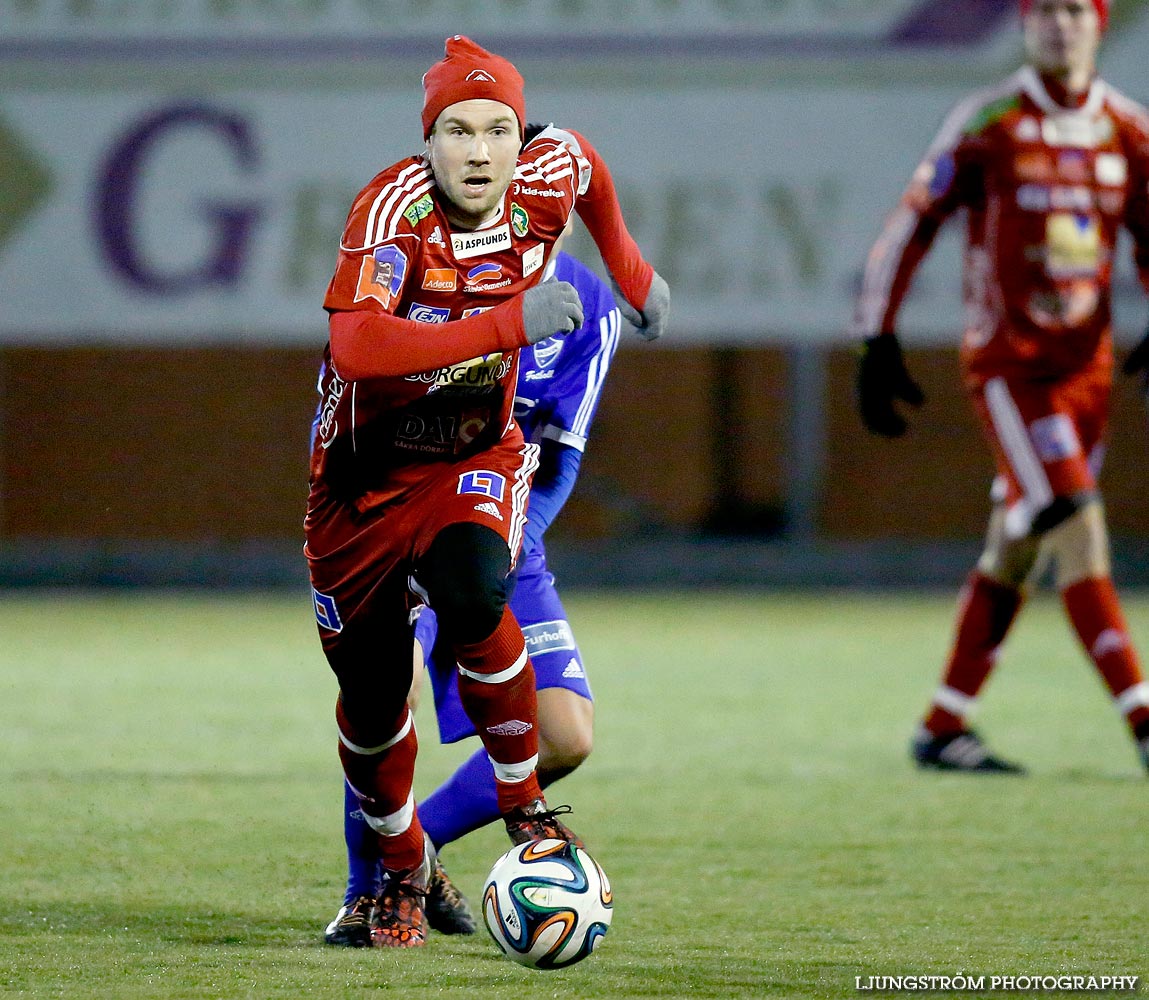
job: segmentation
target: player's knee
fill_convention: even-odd
[[[593,733],[589,727],[573,727],[540,739],[540,751],[539,768],[546,770],[568,773],[581,765],[591,754],[593,747]]]
[[[363,746],[380,746],[398,732],[398,725],[395,720],[402,720],[405,715],[405,687],[349,681],[340,684],[340,701],[341,709],[349,731],[344,734]]]
[[[325,649],[329,664],[338,681],[343,711],[350,724],[362,738],[364,745],[382,742],[392,734],[386,731],[392,720],[401,716],[411,684],[412,675],[409,654],[405,654],[391,663],[379,651],[395,647],[402,648],[406,643],[404,634],[383,637],[348,626],[341,642]]]
[[[1096,492],[1090,491],[1067,496],[1055,497],[1052,502],[1034,516],[1032,524],[1032,533],[1036,535],[1046,534],[1073,517],[1090,503],[1096,502],[1098,498]]]
[[[1039,540],[1032,536],[1025,536],[1019,539],[1009,539],[1005,531],[1005,511],[999,506],[991,516],[990,524],[984,548],[977,565],[978,571],[989,579],[1010,587],[1021,587],[1036,563],[1039,552]]]
[[[489,636],[500,623],[507,600],[506,578],[510,567],[510,554],[506,543],[498,533],[489,528],[471,523],[457,523],[444,528],[434,539],[415,570],[416,581],[426,592],[429,605],[435,610],[440,626],[453,642],[467,644],[481,641]]]
[[[555,775],[566,774],[578,767],[589,757],[593,748],[593,731],[594,705],[591,700],[572,690],[560,687],[547,687],[538,691],[540,771]]]
[[[1046,542],[1056,560],[1056,586],[1062,590],[1083,579],[1108,576],[1111,570],[1108,533],[1105,522],[1103,506],[1098,498],[1094,498],[1046,534]]]

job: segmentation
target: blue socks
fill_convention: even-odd
[[[481,748],[471,755],[439,788],[417,805],[420,821],[436,847],[440,848],[499,818],[494,771],[485,749]]]
[[[362,817],[359,801],[345,780],[344,785],[344,832],[348,862],[348,880],[344,903],[348,904],[360,896],[376,897],[381,889],[381,870],[379,849],[375,833]]]

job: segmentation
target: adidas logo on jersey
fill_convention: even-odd
[[[446,244],[440,228],[437,224],[436,227],[427,239],[428,244],[440,246],[445,246]]]
[[[497,506],[492,502],[484,502],[474,506],[474,510],[480,512],[488,514],[502,522],[503,517]]]
[[[562,676],[565,678],[577,678],[584,679],[586,675],[581,665],[575,658],[571,658],[563,671]]]
[[[517,719],[512,719],[487,728],[486,731],[494,735],[507,736],[516,736],[524,734],[533,728],[531,724]]]

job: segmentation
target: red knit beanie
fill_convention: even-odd
[[[1106,29],[1109,15],[1110,0],[1092,0],[1093,4],[1096,9],[1099,18],[1100,26],[1103,31]],[[1033,0],[1020,0],[1022,17],[1028,15],[1032,6]]]
[[[477,99],[486,99],[500,102],[512,108],[519,122],[520,137],[524,131],[526,117],[522,76],[508,60],[487,51],[465,36],[455,35],[445,41],[445,58],[431,66],[422,78],[425,95],[422,118],[425,139],[429,137],[436,119],[446,107],[462,101]]]

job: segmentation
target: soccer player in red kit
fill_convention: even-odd
[[[950,114],[869,256],[855,319],[856,332],[866,343],[858,374],[861,417],[870,431],[893,438],[907,427],[894,402],[921,405],[922,392],[907,372],[894,330],[897,310],[919,263],[946,217],[961,207],[967,212],[964,275],[966,326],[961,352],[964,385],[992,450],[997,469],[985,549],[963,593],[952,650],[935,694],[910,749],[921,767],[974,772],[1019,772],[1023,769],[990,753],[966,721],[1025,597],[1027,580],[1043,552],[1056,562],[1056,582],[1072,625],[1128,724],[1145,766],[1149,767],[1149,694],[1111,579],[1108,535],[1097,480],[1106,426],[1112,369],[1110,291],[1114,252],[1120,226],[1131,232],[1141,280],[1149,290],[1149,114],[1096,76],[1095,59],[1108,14],[1108,0],[1023,0],[1021,5],[1028,64],[1007,80],[964,101]],[[1130,356],[1127,371],[1146,365],[1149,348]]]
[[[669,293],[627,231],[607,166],[583,136],[550,125],[524,145],[524,81],[511,63],[459,35],[424,76],[423,151],[379,173],[354,201],[342,238],[338,263],[325,298],[329,329],[310,467],[311,486],[305,525],[306,550],[322,647],[340,685],[336,711],[343,771],[378,839],[387,881],[377,905],[377,936],[381,944],[408,948],[425,943],[424,900],[435,859],[415,811],[412,784],[417,742],[406,699],[413,680],[413,610],[422,601],[432,607],[458,666],[460,696],[494,766],[499,807],[513,843],[573,835],[546,806],[536,774],[538,740],[535,683],[521,630],[507,607],[507,577],[520,546],[537,446],[526,443],[512,416],[519,348],[579,326],[583,311],[573,285],[542,280],[554,244],[576,211],[592,234],[630,319],[655,337],[667,321]]]

